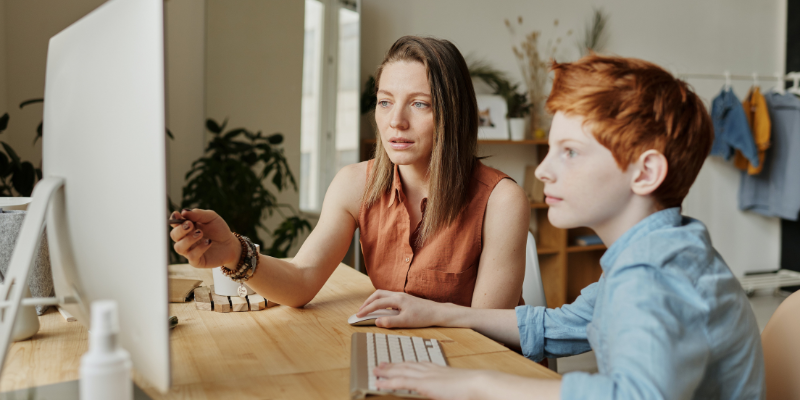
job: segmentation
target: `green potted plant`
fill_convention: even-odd
[[[186,183],[183,189],[182,208],[201,208],[215,210],[228,223],[232,230],[248,237],[261,246],[262,253],[275,257],[286,257],[292,245],[304,231],[311,229],[311,225],[289,204],[279,203],[273,191],[282,191],[290,187],[297,191],[296,181],[290,170],[282,148],[283,135],[279,133],[268,135],[242,128],[225,131],[227,120],[220,124],[209,118],[205,126],[213,134],[203,156],[194,162],[191,169],[186,175]],[[262,222],[263,216],[272,216],[275,212],[286,218],[275,230],[270,232]],[[258,233],[260,227],[274,238],[268,247]],[[272,192],[264,183],[269,181],[273,187]]]
[[[469,68],[471,76],[484,82],[493,90],[494,94],[501,96],[505,100],[507,107],[507,117],[509,124],[509,129],[512,140],[523,140],[525,135],[525,130],[526,118],[530,113],[530,104],[528,100],[528,92],[519,90],[519,84],[512,84],[504,72],[495,68],[485,61],[475,61],[470,64]]]
[[[0,141],[2,148],[0,151],[0,197],[11,197],[15,196],[30,197],[34,186],[37,180],[41,178],[42,174],[41,169],[37,168],[29,161],[22,161],[12,147],[4,141]],[[0,134],[7,129],[9,120],[9,114],[5,113],[0,119]]]

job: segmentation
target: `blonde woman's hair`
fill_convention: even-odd
[[[439,39],[411,36],[404,36],[397,40],[390,49],[376,72],[376,88],[380,87],[381,74],[385,66],[393,62],[404,61],[420,62],[425,66],[431,93],[433,117],[435,126],[431,160],[428,168],[429,184],[429,194],[416,245],[420,246],[440,230],[450,225],[457,217],[468,201],[468,193],[472,172],[477,160],[478,109],[472,81],[465,60],[459,51],[451,42]],[[363,198],[366,207],[370,207],[392,189],[394,165],[383,147],[380,132],[376,130],[375,160],[369,174]]]

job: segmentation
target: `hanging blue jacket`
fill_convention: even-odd
[[[733,155],[735,150],[739,150],[753,166],[759,166],[758,152],[755,142],[741,103],[732,90],[723,88],[718,96],[713,100],[711,114],[715,135],[710,154],[729,160]]]

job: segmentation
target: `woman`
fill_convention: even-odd
[[[223,267],[244,278],[254,269],[247,283],[253,290],[278,303],[295,307],[303,306],[316,295],[347,252],[355,229],[360,227],[362,249],[368,274],[377,289],[405,292],[422,298],[480,308],[512,308],[520,302],[525,263],[525,242],[530,210],[526,197],[520,188],[505,175],[480,163],[476,155],[478,114],[474,91],[465,61],[455,46],[444,40],[407,36],[399,39],[391,48],[376,73],[377,95],[375,118],[378,131],[375,160],[347,166],[338,173],[327,191],[318,223],[293,260],[285,261],[262,255],[250,266],[242,255],[249,247],[230,231],[226,223],[213,211],[185,210],[172,216],[188,219],[181,225],[176,225],[170,234],[176,251],[197,268]]]

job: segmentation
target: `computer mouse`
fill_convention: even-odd
[[[381,317],[398,315],[400,312],[399,310],[389,309],[380,309],[366,315],[366,316],[358,318],[356,313],[348,318],[348,324],[355,326],[374,326],[377,318]]]

